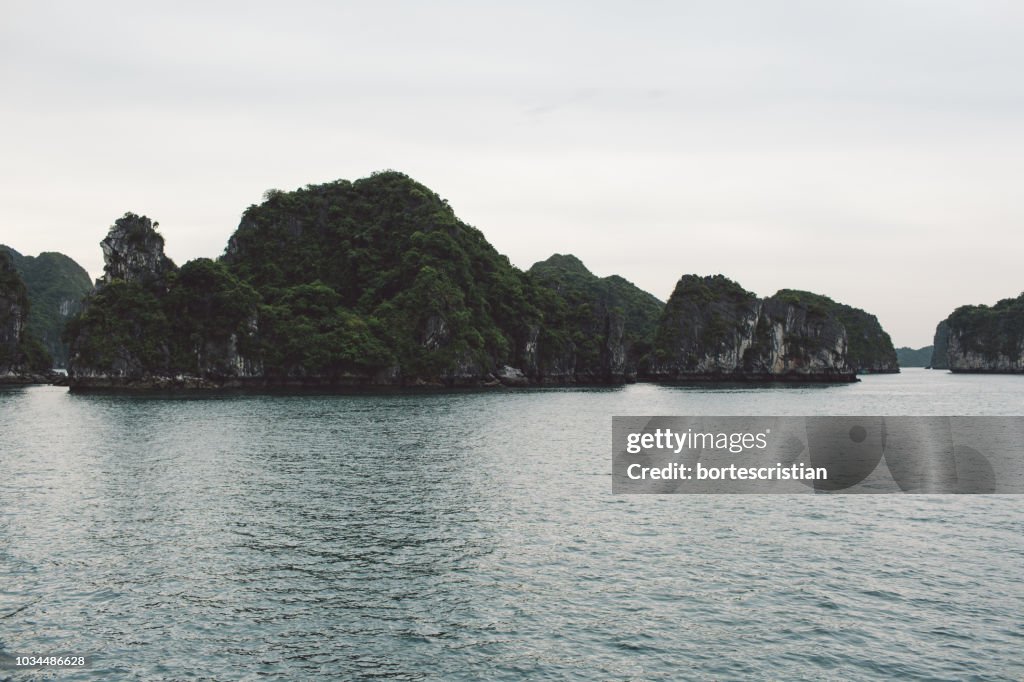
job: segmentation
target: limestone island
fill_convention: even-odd
[[[993,373],[1016,374],[1024,373],[1024,292],[1020,296],[1001,300],[992,306],[982,305],[961,306],[937,326],[934,343],[934,351],[931,364],[934,369],[948,369],[954,373]]]
[[[353,182],[342,180],[291,191],[268,190],[261,204],[249,206],[219,259],[199,258],[179,267],[167,257],[157,222],[131,212],[116,220],[102,242],[104,274],[65,327],[62,342],[68,344],[68,382],[72,389],[287,388],[463,387],[609,385],[638,381],[855,382],[857,373],[899,371],[892,342],[872,315],[809,292],[783,290],[763,300],[722,276],[684,275],[666,304],[619,276],[597,277],[575,256],[557,254],[522,272],[494,249],[481,232],[458,219],[446,200],[402,173],[387,170]]]

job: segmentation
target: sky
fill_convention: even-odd
[[[174,261],[220,256],[245,207],[260,202],[264,191],[367,176],[375,170],[399,169],[434,190],[520,269],[556,253],[574,253],[597,275],[619,274],[664,300],[682,274],[724,274],[764,297],[784,287],[814,291],[876,314],[898,347],[930,345],[936,323],[961,304],[993,303],[1024,291],[1024,2],[926,0],[504,3],[464,2],[29,3],[0,0],[0,241],[30,256],[46,250],[67,253],[96,277],[103,271],[99,243],[114,220],[129,210],[157,219]]]

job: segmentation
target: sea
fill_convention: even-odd
[[[611,426],[614,415],[1024,415],[1024,376],[962,375],[908,368],[898,375],[865,375],[859,383],[827,386],[668,386],[639,383],[622,387],[364,394],[82,394],[51,386],[0,388],[0,655],[84,657],[85,668],[0,670],[1,679],[118,680],[732,680],[1024,680],[1024,495],[612,495]]]

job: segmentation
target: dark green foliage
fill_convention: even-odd
[[[774,298],[790,303],[804,306],[810,315],[823,318],[833,314],[845,328],[847,335],[849,365],[860,371],[895,371],[898,367],[897,356],[890,337],[883,329],[875,316],[860,309],[836,302],[828,297],[804,291],[785,289],[776,293]]]
[[[965,350],[982,354],[986,359],[994,360],[1000,356],[1019,358],[1024,350],[1024,292],[1020,296],[1001,300],[993,306],[980,305],[958,307],[948,319],[949,333],[958,336]]]
[[[135,214],[127,211],[123,216],[115,221],[115,225],[124,229],[124,233],[130,243],[137,247],[145,247],[152,243],[157,243],[162,250],[165,244],[163,236],[158,232],[159,222],[151,221],[148,217]]]
[[[319,376],[335,378],[345,373],[358,373],[388,365],[393,359],[379,339],[381,332],[379,325],[342,308],[340,296],[333,289],[319,282],[278,290],[274,301],[260,307],[260,326],[262,359],[271,378]]]
[[[931,365],[934,346],[928,346],[918,349],[914,349],[907,347],[901,347],[896,349],[898,361],[900,367],[926,367]]]
[[[161,304],[153,294],[140,284],[116,280],[99,289],[89,300],[83,312],[66,325],[65,340],[71,344],[71,352],[80,366],[114,371],[123,375],[140,375],[146,372],[171,371],[169,342],[172,327]]]
[[[949,356],[948,352],[949,336],[949,324],[948,319],[940,321],[937,325],[935,333],[933,337],[933,349],[931,361],[931,365],[933,369],[949,369]]]
[[[744,289],[737,283],[720,274],[712,276],[685,275],[681,277],[666,305],[655,335],[654,347],[656,360],[664,362],[675,356],[681,347],[713,349],[724,343],[726,337],[733,329],[732,321],[743,320],[758,300],[755,294]],[[697,355],[688,353],[682,360],[685,366],[696,362]],[[686,335],[687,339],[681,339],[680,334]]]
[[[253,338],[259,296],[252,288],[232,275],[222,264],[208,259],[196,259],[168,277],[166,288],[154,288],[139,282],[114,281],[101,287],[88,300],[84,312],[69,322],[66,333],[79,368],[109,370],[131,377],[163,373],[223,376],[231,374],[236,352],[256,356],[258,349]]]
[[[52,357],[44,345],[40,342],[36,336],[30,333],[26,333],[22,343],[22,353],[24,360],[25,366],[30,372],[46,374],[52,370],[54,366]]]
[[[169,342],[172,354],[171,365],[176,370],[200,374],[206,372],[222,375],[230,373],[230,348],[233,343],[238,344],[238,350],[254,356],[256,348],[252,338],[256,325],[255,311],[260,298],[253,288],[237,279],[220,263],[204,258],[188,262],[169,278],[167,295],[162,297],[161,304],[168,320],[174,321]]]
[[[744,289],[738,283],[720,274],[708,277],[702,277],[695,275],[684,275],[678,282],[672,295],[678,299],[701,303],[720,302],[730,302],[735,304],[744,305],[756,299],[756,295]]]
[[[16,268],[12,254],[13,250],[10,250],[7,246],[0,248],[0,292],[14,300],[18,300],[25,292],[25,285]]]
[[[170,318],[175,320],[178,327],[205,339],[224,339],[242,330],[258,301],[258,295],[252,287],[234,277],[221,263],[205,258],[201,258],[186,263],[172,278],[166,307]]]
[[[506,364],[539,381],[612,381],[635,375],[637,366],[649,352],[662,304],[620,277],[597,278],[573,257],[556,256],[523,274],[485,240],[481,232],[459,220],[445,200],[403,174],[389,171],[353,182],[339,181],[288,192],[268,190],[261,205],[248,207],[220,262],[200,258],[177,270],[163,254],[163,241],[147,218],[128,213],[115,223],[104,242],[106,282],[68,334],[78,355],[72,376],[101,376],[109,370],[124,376],[174,374],[218,379],[234,377],[288,383],[440,382],[458,384],[509,378]]]
[[[11,254],[6,249],[0,249],[0,372],[34,372],[45,373],[52,369],[53,363],[50,355],[27,324],[31,311],[31,304],[26,287],[16,268]]]
[[[722,275],[709,276],[685,275],[679,281],[665,308],[655,339],[653,375],[659,377],[714,376],[740,376],[759,377],[789,374],[804,377],[812,374],[842,378],[854,376],[851,370],[876,371],[896,371],[895,355],[889,339],[872,315],[806,291],[784,290],[763,300]]]
[[[540,289],[535,299],[544,316],[544,324],[539,340],[542,355],[539,361],[542,367],[557,362],[558,356],[570,353],[574,355],[576,374],[610,378],[617,374],[635,374],[638,368],[645,363],[653,344],[654,335],[664,304],[653,296],[619,276],[600,278],[591,273],[577,257],[570,255],[555,254],[546,260],[533,265],[527,273]],[[615,348],[621,344],[626,353],[624,365],[620,367],[613,357]]]
[[[28,329],[31,335],[39,339],[58,367],[66,366],[68,355],[67,344],[60,341],[66,321],[81,309],[81,301],[92,290],[92,283],[87,272],[72,259],[60,253],[45,252],[35,257],[23,256],[9,247],[0,245],[0,249],[11,255],[14,265],[26,286],[31,307],[28,319]]]
[[[163,236],[158,232],[159,222],[153,221],[144,215],[139,215],[129,211],[115,221],[112,227],[130,246],[137,250],[158,252],[162,254],[165,244]]]
[[[198,322],[188,318],[188,311],[181,308],[181,298],[169,293],[169,285],[177,276],[176,267],[163,253],[163,237],[156,232],[155,225],[147,217],[128,213],[116,221],[102,242],[105,257],[104,282],[83,303],[83,311],[67,323],[63,339],[70,344],[69,373],[73,375],[92,374],[109,375],[131,380],[158,374],[172,374],[196,365],[188,355],[188,345]]]
[[[828,297],[810,292],[790,289],[781,289],[772,298],[790,305],[795,305],[804,308],[809,316],[823,318],[833,311],[838,304]]]
[[[348,334],[347,345],[367,351],[356,364],[369,370],[397,362],[407,376],[437,376],[450,367],[514,363],[531,326],[539,323],[540,314],[530,300],[530,283],[490,246],[479,231],[459,221],[447,203],[430,190],[399,172],[383,172],[355,182],[341,181],[308,187],[292,192],[267,192],[265,203],[247,209],[223,259],[232,272],[253,285],[275,310],[266,311],[275,331],[264,339],[266,370],[289,374],[297,358],[318,367],[339,366],[340,359],[320,352],[307,357],[295,350],[304,347],[303,327],[290,327],[282,321],[307,317],[291,311],[285,289],[315,284],[334,293],[332,318],[338,323],[323,334]],[[279,344],[296,351],[283,355],[274,349]],[[342,355],[354,363],[357,354],[348,351]]]

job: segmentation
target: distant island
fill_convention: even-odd
[[[994,306],[980,305],[961,306],[937,326],[932,364],[933,368],[946,368],[955,373],[1024,373],[1024,292],[1017,297],[1000,300]]]
[[[932,345],[916,349],[908,347],[900,347],[896,349],[898,363],[901,368],[910,367],[932,367],[933,347]]]
[[[896,350],[874,316],[810,292],[783,290],[763,300],[723,276],[684,275],[665,304],[620,276],[598,277],[573,255],[557,254],[521,272],[491,246],[480,231],[460,221],[444,199],[402,173],[386,171],[352,182],[342,180],[287,192],[268,190],[261,204],[248,207],[221,258],[198,258],[179,267],[164,255],[164,239],[151,219],[131,212],[116,220],[103,241],[104,275],[65,328],[62,341],[68,347],[69,384],[74,388],[341,387],[462,387],[614,384],[635,381],[854,381],[858,372],[898,372]]]

